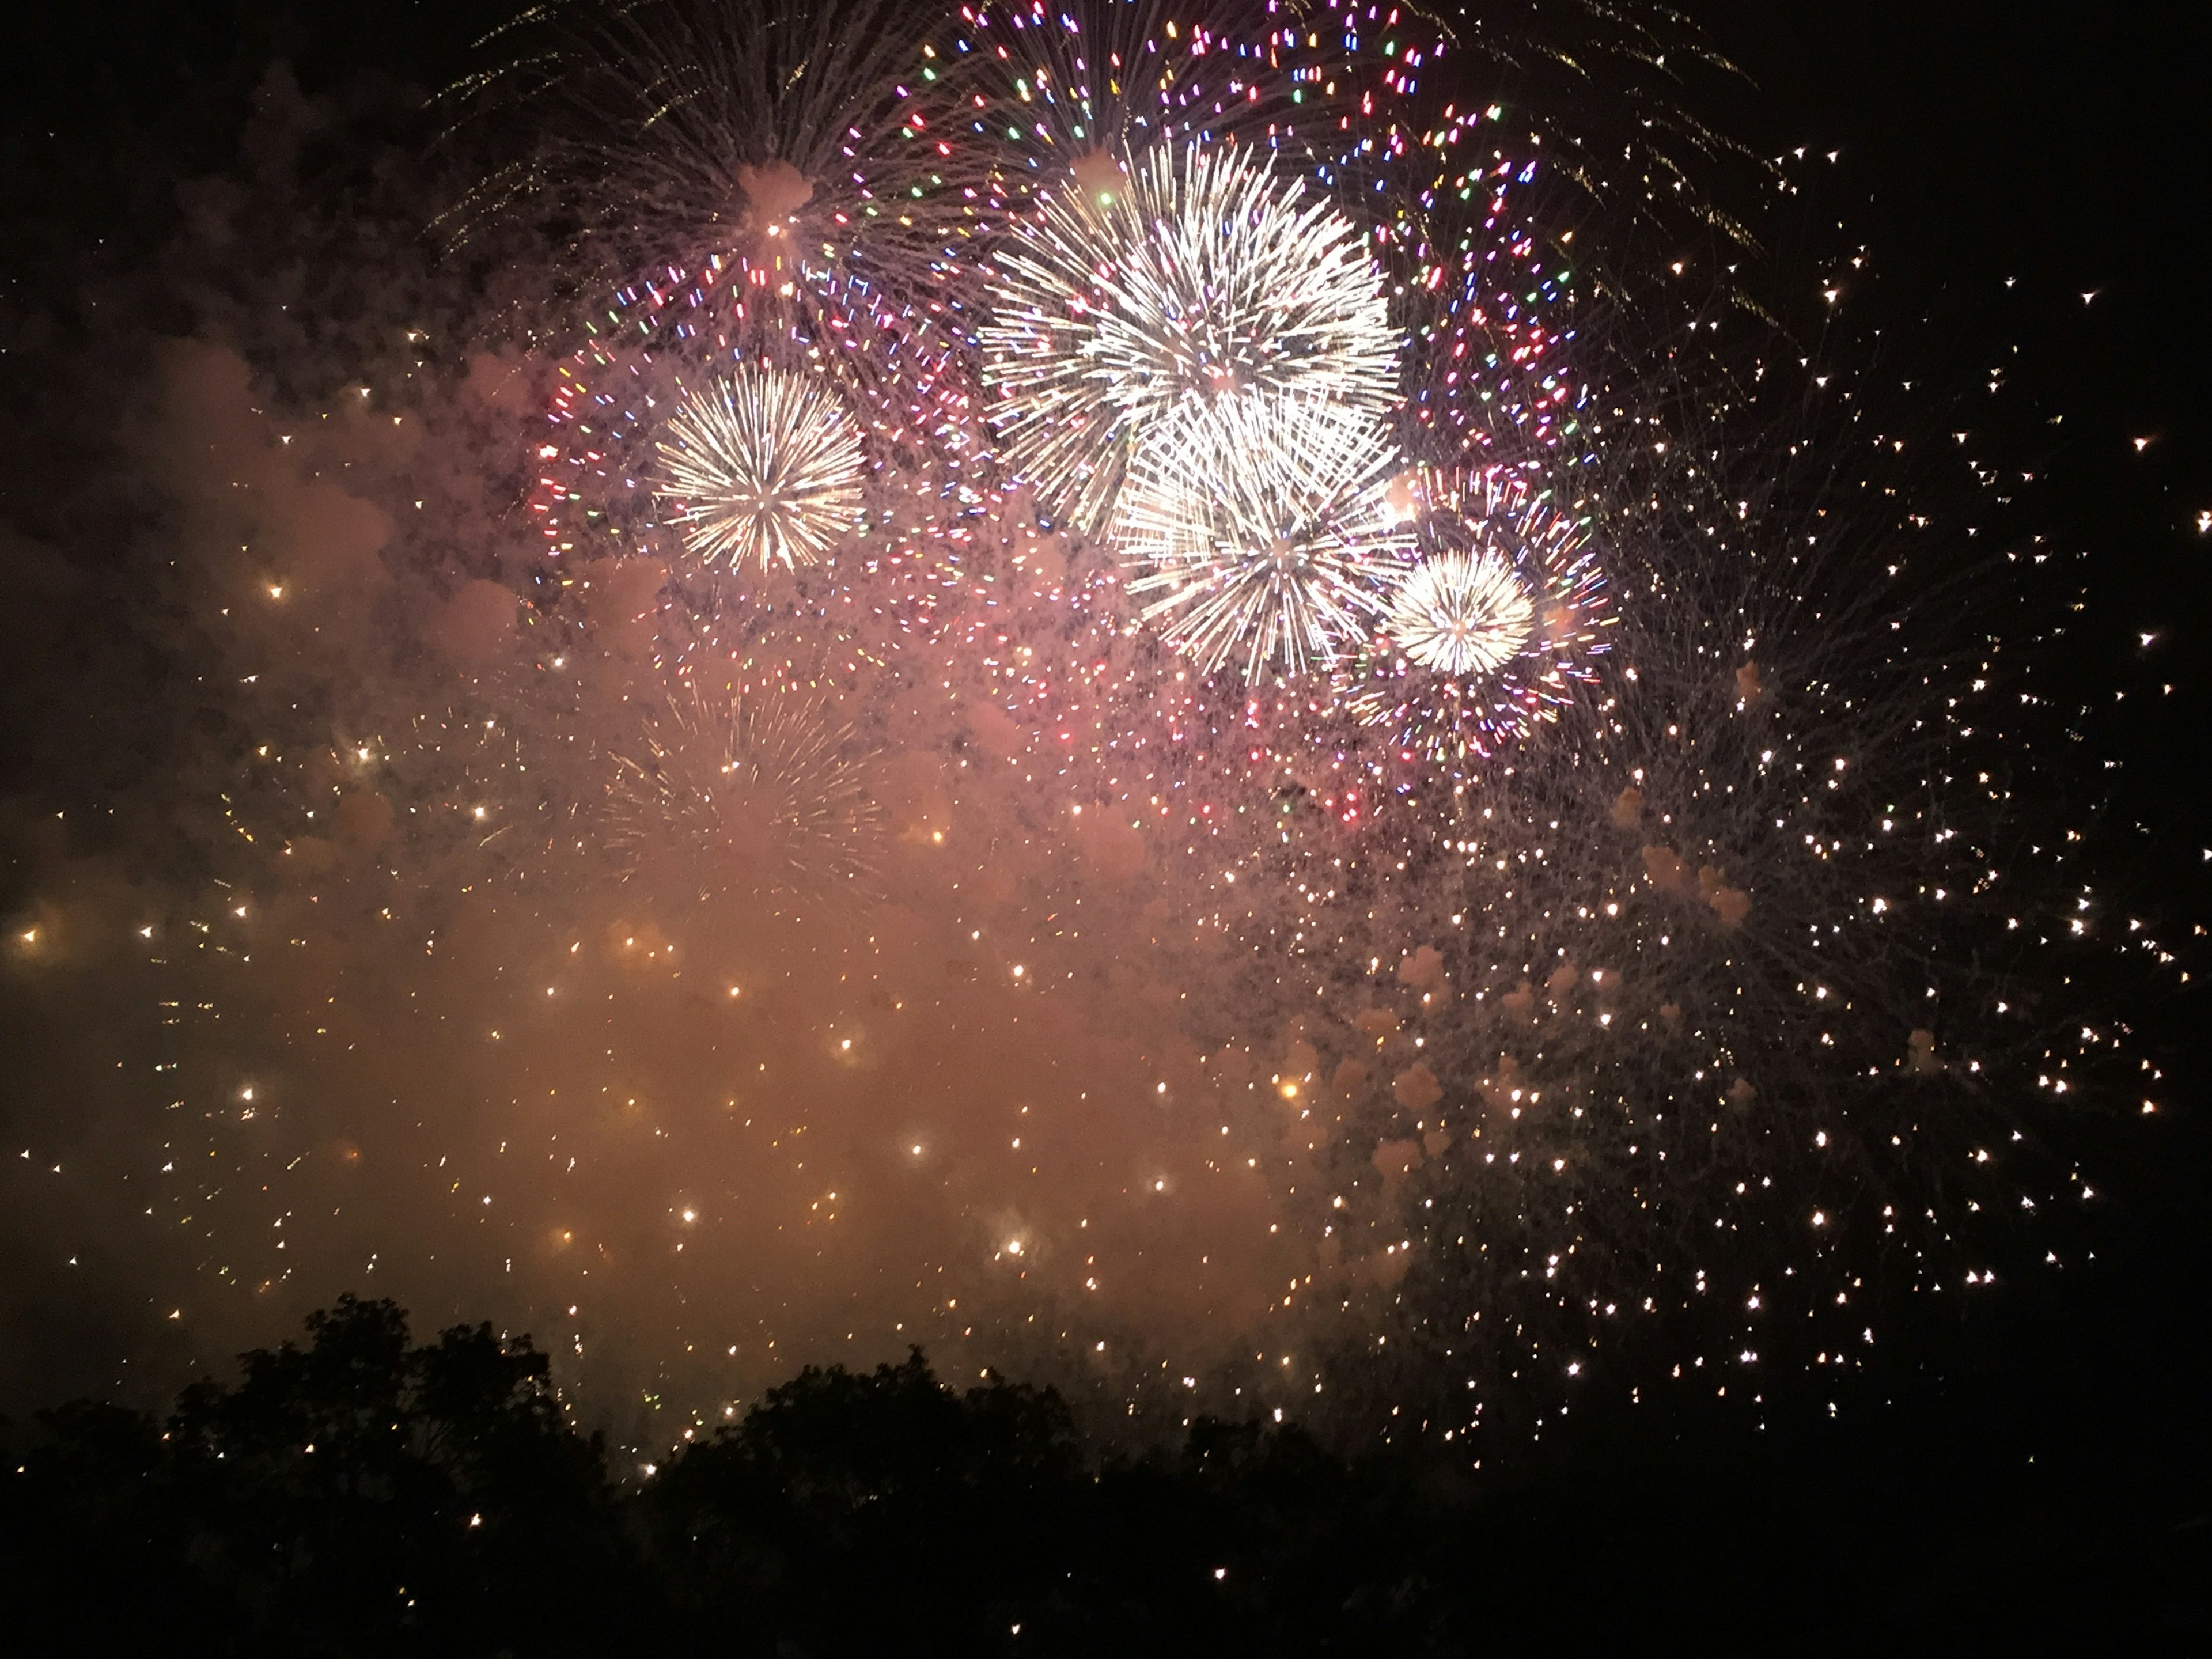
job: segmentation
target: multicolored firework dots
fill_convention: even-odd
[[[1471,171],[1451,179],[1438,205],[1425,216],[1409,282],[1411,386],[1401,417],[1401,440],[1410,450],[1440,465],[1457,459],[1511,467],[1539,456],[1571,450],[1586,417],[1591,368],[1574,362],[1576,293],[1565,260],[1517,210],[1513,193],[1535,182],[1538,164],[1500,158],[1486,171]]]
[[[1124,1420],[1317,1410],[1477,1455],[1500,1418],[1537,1426],[1581,1387],[1758,1391],[1759,1368],[1859,1369],[1888,1296],[1986,1285],[1990,1217],[2081,1202],[2081,1182],[2015,1139],[2018,1098],[2151,1085],[2123,1025],[2075,994],[2074,965],[2122,929],[2063,827],[2025,818],[2026,643],[1978,587],[1923,580],[1944,526],[1865,447],[1852,372],[1745,325],[1717,337],[1668,262],[1630,269],[1598,178],[1553,190],[1557,126],[1491,97],[1481,64],[1411,9],[1346,3],[671,4],[558,15],[562,47],[508,107],[546,122],[529,167],[484,186],[568,204],[548,272],[582,282],[618,262],[606,302],[520,363],[527,554],[465,581],[424,554],[429,621],[383,675],[345,678],[283,632],[308,591],[268,570],[220,683],[251,688],[257,748],[218,814],[230,884],[146,921],[173,1005],[179,1153],[267,1178],[203,1183],[176,1220],[234,1285],[282,1286],[308,1234],[381,1275],[446,1288],[495,1272],[505,1318],[555,1336],[575,1398],[630,1412],[641,1448],[703,1427],[793,1362],[931,1349],[1058,1381]],[[797,428],[833,464],[763,520],[757,489]],[[342,469],[334,448],[314,464],[438,518],[402,467]],[[377,1202],[435,1217],[404,1242],[376,1224]],[[252,432],[258,478],[308,463]]]

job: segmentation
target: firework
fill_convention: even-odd
[[[881,818],[869,789],[874,761],[819,696],[770,678],[763,684],[711,692],[686,683],[645,723],[639,755],[621,757],[610,790],[605,846],[634,877],[645,872],[648,861],[674,857],[702,893],[775,890],[808,894],[853,890],[871,871]]]
[[[1362,35],[1373,20],[1334,0],[1291,14],[1262,0],[1208,0],[1179,8],[1155,0],[1019,0],[1011,6],[963,10],[926,51],[922,84],[951,93],[940,124],[993,157],[993,198],[1001,207],[1059,184],[1069,173],[1110,186],[1121,156],[1158,145],[1232,142],[1321,164],[1370,133],[1346,138],[1362,102],[1413,91],[1410,66],[1434,47],[1406,17],[1392,33],[1389,56]],[[1394,55],[1403,33],[1403,64]]]
[[[521,210],[579,226],[574,254],[614,281],[668,266],[691,270],[716,253],[764,286],[799,285],[848,267],[897,289],[928,288],[971,204],[962,194],[961,154],[921,131],[899,84],[934,15],[894,0],[636,0],[535,7],[483,43],[500,60],[448,94],[462,113],[527,136],[529,152],[484,180],[453,217],[460,228]]]
[[[1262,393],[1334,399],[1352,413],[1378,418],[1395,398],[1397,343],[1378,279],[1350,219],[1252,153],[1195,146],[1130,160],[1120,190],[1054,191],[1012,246],[1001,252],[991,292],[995,318],[981,331],[986,384],[999,398],[992,417],[1012,471],[1034,483],[1056,511],[1091,529],[1106,526],[1134,456],[1178,420],[1231,393]],[[1283,435],[1247,425],[1248,444],[1222,456],[1231,465],[1280,466]]]
[[[1590,680],[1611,620],[1604,576],[1582,526],[1514,482],[1455,471],[1423,474],[1413,492],[1425,556],[1395,584],[1376,642],[1346,676],[1347,706],[1364,721],[1388,731],[1404,757],[1455,766],[1525,738],[1534,722],[1554,718],[1576,684]]]
[[[924,307],[895,304],[857,279],[841,277],[816,291],[836,305],[809,307],[743,280],[741,272],[715,258],[696,271],[623,285],[600,317],[586,320],[583,342],[562,361],[546,410],[548,429],[531,446],[535,479],[532,505],[549,557],[568,558],[580,551],[648,553],[680,568],[702,556],[684,545],[684,525],[660,510],[669,495],[665,446],[678,412],[714,409],[722,382],[763,386],[802,381],[858,446],[866,468],[866,502],[880,510],[950,498],[957,508],[976,492],[968,477],[989,475],[987,451],[969,433],[968,393],[937,317]],[[840,525],[852,523],[841,505],[833,515]],[[838,443],[845,471],[852,454]]]
[[[1547,157],[1549,171],[1571,198],[1553,220],[1585,228],[1577,252],[1615,295],[1636,287],[1690,234],[1736,249],[1755,248],[1757,238],[1740,216],[1753,193],[1778,183],[1779,170],[1697,116],[1688,92],[1698,79],[1722,88],[1742,85],[1741,71],[1713,46],[1696,21],[1663,0],[1510,0],[1485,9],[1459,33],[1458,82],[1485,89],[1481,118],[1498,125],[1507,153]],[[1478,111],[1449,115],[1444,125],[1472,125]]]
[[[1659,429],[1624,423],[1553,512],[1573,532],[1539,540],[1575,558],[1583,519],[1604,552],[1619,621],[1601,636],[1615,665],[1546,738],[1439,778],[1381,768],[1392,804],[1360,841],[1287,829],[1281,849],[1237,869],[1254,958],[1314,940],[1310,983],[1283,969],[1277,1018],[1319,1004],[1352,1016],[1349,1033],[1307,1021],[1309,1089],[1323,1079],[1337,1152],[1322,1220],[1344,1239],[1345,1282],[1419,1358],[1395,1387],[1463,1388],[1443,1361],[1488,1345],[1503,1370],[1626,1355],[1647,1340],[1684,1364],[1717,1338],[1767,1367],[1861,1350],[1881,1291],[1954,1290],[1973,1262],[1963,1228],[1995,1198],[1925,1173],[1925,1148],[2016,1145],[2005,1105],[2087,1066],[2095,1020],[2061,1030],[2021,1013],[2066,942],[2065,897],[2033,861],[2014,789],[1983,610],[1991,571],[1914,574],[1913,556],[1947,563],[1911,526],[1869,530],[1864,498],[1903,478],[1844,469],[1794,428],[1786,440],[1713,398]],[[1526,524],[1531,489],[1472,482],[1459,492],[1466,511],[1424,521],[1425,561],[1481,547],[1467,523]],[[2015,1150],[2002,1178],[2045,1195],[2065,1182]],[[1760,393],[1786,404],[1799,388],[1778,370]],[[1278,908],[1258,901],[1264,872],[1286,896]],[[1432,674],[1401,649],[1407,687]]]
[[[857,1352],[826,1227],[838,1203],[876,1340],[973,1339],[978,1364],[1102,1337],[1091,1276],[1152,1332],[1182,1323],[1140,1283],[1206,1282],[1173,1372],[1115,1371],[1139,1421],[1172,1375],[1171,1407],[1324,1409],[1455,1431],[1650,1342],[1620,1389],[1754,1349],[1770,1376],[1795,1344],[1859,1355],[1893,1285],[1956,1285],[1972,1204],[2014,1211],[2031,1187],[1995,1126],[2039,1089],[2087,1089],[2118,1054],[2055,951],[2114,902],[2057,817],[2072,711],[2033,703],[2032,628],[2000,563],[1942,616],[1922,568],[1972,549],[1867,435],[1920,431],[1829,391],[1834,345],[1764,358],[1669,310],[1640,356],[1593,246],[1619,254],[1628,206],[1547,236],[1548,185],[1496,112],[1335,100],[1311,133],[1290,45],[1354,21],[1323,0],[1204,33],[1146,4],[1018,5],[968,18],[966,61],[929,58],[890,137],[941,132],[976,201],[915,198],[969,270],[945,276],[909,228],[782,248],[836,182],[751,159],[723,209],[578,214],[586,250],[677,249],[575,329],[532,443],[545,563],[456,588],[451,552],[505,504],[497,471],[393,472],[362,424],[295,407],[201,424],[254,441],[177,476],[181,507],[223,514],[224,478],[349,479],[394,526],[371,568],[439,606],[421,636],[276,588],[244,607],[228,557],[208,572],[205,686],[255,737],[199,846],[226,884],[175,933],[183,1048],[141,1076],[152,1163],[230,1061],[329,1085],[429,1183],[430,1244],[550,1302],[675,1292],[754,1343],[706,1270],[706,1219],[676,1258],[620,1219],[678,1188],[740,1194],[799,1265],[742,1252],[764,1313],[837,1325],[806,1352]],[[289,1213],[323,1214],[313,1139],[336,1108],[284,1125],[264,1097],[206,1235],[268,1283],[301,1258]],[[1060,259],[1061,297],[995,317],[990,391],[1048,418],[1006,443],[1054,452],[1083,513],[1045,514],[974,457],[984,392],[963,284],[994,254],[1001,289]],[[729,486],[738,411],[798,386],[840,428],[828,487]],[[1300,316],[1316,266],[1285,250],[1336,237],[1343,306],[1403,331],[1407,384],[1384,341],[1364,376],[1304,371],[1344,343]],[[1263,1391],[1234,1343],[1257,1315],[1208,1273],[1274,1259]],[[862,928],[750,927],[856,887],[887,891]],[[911,1193],[826,1191],[894,1124]],[[976,1217],[1018,1212],[1022,1279],[963,1261]],[[425,453],[465,453],[484,408],[422,398]],[[830,496],[863,477],[871,532],[852,556],[785,577],[858,520]],[[604,1247],[532,1263],[525,1230],[594,1223]],[[621,1103],[635,1164],[591,1176],[605,1097]],[[432,1067],[487,1085],[398,1118]],[[549,293],[606,268],[563,256],[514,269]],[[605,180],[664,137],[622,116]],[[260,563],[291,514],[272,506],[238,559]],[[1837,441],[1816,446],[1790,411],[1826,405]],[[709,1086],[732,1115],[711,1136],[692,1117]],[[1055,1139],[1102,1173],[1090,1186],[1054,1164]],[[1252,283],[1248,239],[1291,280]],[[555,1187],[507,1186],[550,1150]],[[550,196],[583,177],[553,145]]]
[[[798,374],[746,368],[684,401],[672,417],[658,448],[664,463],[661,491],[691,553],[704,564],[793,567],[819,562],[834,542],[862,523],[860,481],[865,469],[860,445],[835,395]]]
[[[1438,673],[1462,677],[1496,672],[1527,646],[1534,625],[1534,599],[1512,562],[1487,547],[1442,554],[1414,568],[1398,586],[1386,620],[1386,629],[1414,663]]]
[[[1470,459],[1516,466],[1541,453],[1587,452],[1585,368],[1571,352],[1580,336],[1577,294],[1569,265],[1542,234],[1523,200],[1539,177],[1535,164],[1503,159],[1439,179],[1438,202],[1412,227],[1403,270],[1414,374],[1400,418],[1403,442],[1440,464]],[[1445,148],[1478,131],[1472,117],[1442,129]]]
[[[1389,507],[1383,488],[1395,456],[1379,426],[1341,404],[1309,398],[1247,394],[1217,399],[1186,414],[1160,441],[1139,450],[1120,543],[1125,556],[1142,568],[1129,590],[1147,600],[1141,615],[1209,674],[1231,665],[1249,682],[1271,668],[1292,676],[1310,671],[1352,642],[1382,607],[1382,590],[1404,558],[1411,539]]]

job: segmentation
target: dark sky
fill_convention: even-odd
[[[2040,474],[2034,527],[2075,562],[2087,609],[2048,683],[2100,706],[2094,741],[2113,761],[2100,805],[2159,884],[2166,933],[2183,935],[2206,908],[2194,854],[2203,817],[2191,785],[2206,764],[2201,639],[2212,544],[2197,518],[2212,508],[2212,424],[2203,394],[2212,349],[2203,289],[2212,140],[2198,112],[2212,50],[2185,10],[1984,3],[1722,4],[1693,7],[1752,85],[1713,94],[1712,118],[1764,153],[1838,151],[1833,168],[1810,170],[1802,217],[1775,226],[1774,266],[1794,280],[1799,250],[1866,249],[1869,265],[1852,317],[1887,366],[1940,391],[1931,423],[2002,364],[2009,396],[1987,419],[2014,465]],[[2180,1079],[2155,1126],[2113,1116],[2069,1123],[2059,1160],[2092,1170],[2108,1198],[2073,1270],[1978,1305],[1967,1319],[1901,1308],[1873,1391],[1881,1411],[1826,1439],[1802,1422],[1803,1455],[1831,1471],[1856,1466],[1869,1490],[1970,1489],[1984,1517],[2016,1503],[2034,1519],[2033,1548],[2057,1548],[2063,1515],[2126,1516],[2140,1538],[2201,1512],[2206,1449],[2189,1331],[2208,1262],[2199,1218],[2207,1146],[2188,999],[2143,1001],[2140,1047]],[[179,405],[114,387],[123,335],[97,316],[98,305],[158,296],[138,324],[153,335],[193,331],[191,294],[131,276],[193,210],[170,193],[173,180],[234,165],[243,110],[272,57],[289,58],[308,94],[350,97],[366,76],[434,85],[447,79],[478,23],[469,5],[346,9],[240,7],[234,24],[188,8],[78,8],[9,58],[29,82],[8,98],[9,227],[25,228],[8,259],[11,464],[0,470],[0,520],[37,523],[70,385],[26,383],[15,364],[71,362],[43,330],[82,327],[84,384],[115,396],[127,477],[113,492],[73,491],[69,533],[94,538],[157,486]],[[130,1249],[100,1264],[101,1290],[80,1299],[58,1255],[54,1212],[28,1209],[0,1235],[33,1262],[7,1314],[36,1358],[3,1373],[12,1394],[112,1384],[126,1357],[167,1376],[279,1328],[234,1312],[209,1350],[144,1336]],[[23,802],[98,796],[99,779],[190,766],[187,722],[155,709],[141,730],[46,704],[19,671],[7,694],[27,741],[4,764],[21,873],[40,856]],[[131,641],[75,637],[58,647],[72,664],[107,661],[158,690],[184,623],[138,616]],[[168,386],[210,421],[246,420],[221,362],[198,360]],[[1125,1319],[1170,1304],[1203,1321],[1209,1293],[1154,1269]],[[52,1101],[5,1108],[9,1132],[50,1146]],[[465,1274],[417,1281],[461,1314],[479,1286]],[[981,1051],[986,1068],[1039,1063],[1012,1042]],[[1733,1418],[1693,1431],[1729,1446],[1749,1430]],[[0,894],[9,909],[40,896],[20,872]],[[933,823],[927,781],[915,784],[914,824]],[[839,1312],[799,1322],[818,1349]],[[296,1286],[294,1302],[348,1288],[336,1282]],[[344,362],[344,342],[292,361]],[[344,1157],[335,1127],[312,1150]],[[1102,1072],[1136,1061],[1101,1048]],[[636,1359],[616,1320],[607,1344]],[[411,462],[377,460],[394,483]],[[289,388],[302,409],[323,389]]]
[[[1989,308],[1990,285],[2014,276],[2031,289],[2019,322],[2038,345],[2039,385],[2085,400],[2083,416],[2166,440],[2170,453],[2153,487],[2180,492],[2176,518],[2192,518],[2206,468],[2200,383],[2211,344],[2202,307],[2191,303],[2191,280],[2211,229],[2202,179],[2211,143],[2193,111],[2209,50],[2204,21],[2185,9],[2136,9],[2117,13],[2060,5],[1844,3],[1811,7],[1711,6],[1715,38],[1730,40],[1765,95],[1751,106],[1770,142],[1844,149],[1862,203],[1850,218],[1903,290],[1972,348],[2012,319]],[[2083,327],[2067,327],[2054,301],[2096,292]]]

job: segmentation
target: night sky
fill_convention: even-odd
[[[495,219],[453,248],[440,220],[522,129],[456,127],[444,102],[500,7],[89,7],[46,20],[9,55],[0,212],[0,554],[11,617],[0,683],[0,1411],[91,1393],[150,1406],[348,1289],[537,1335],[576,1415],[641,1459],[811,1362],[872,1364],[920,1343],[950,1378],[996,1371],[1061,1386],[1094,1432],[1143,1438],[1202,1409],[1569,1483],[1601,1458],[1809,1488],[2028,1560],[2165,1561],[2205,1525],[2201,1303],[2203,668],[2211,485],[2202,27],[2077,7],[1880,3],[1692,8],[1736,74],[1686,72],[1680,105],[1746,152],[1692,163],[1693,183],[1751,226],[1755,248],[1535,176],[1513,210],[1593,250],[1568,338],[1621,641],[1554,722],[1483,761],[1447,829],[1431,781],[1349,797],[1297,696],[1158,772],[1161,732],[1199,730],[1246,701],[1133,645],[1085,538],[1000,495],[946,529],[920,462],[888,483],[876,550],[826,576],[710,579],[615,544],[562,548],[535,522],[567,374],[629,373],[617,345],[588,373],[578,325],[614,287],[557,223]],[[1869,823],[1942,767],[2006,769],[1939,812],[1971,848],[1801,874],[1813,834],[1759,843],[1762,741],[1866,746]],[[720,763],[698,745],[738,685],[817,744],[779,786],[807,800],[854,783],[866,806],[807,831],[668,804]],[[1991,881],[1846,958],[1834,1054],[1785,928],[1971,865]],[[1698,1121],[1589,1127],[1640,1087],[1667,1094],[1677,1029],[1697,1028]],[[1553,133],[1632,131],[1604,71],[1572,98],[1534,77]],[[1681,551],[1744,499],[1743,546],[1816,548],[1804,567]],[[1761,719],[1784,734],[1667,758],[1680,721]],[[1705,477],[1621,425],[1623,407],[1716,456]],[[1525,890],[1471,899],[1476,836]],[[1742,624],[1760,637],[1698,679],[1701,644]],[[1482,916],[1527,934],[1546,961],[1475,944]],[[711,665],[722,702],[672,695],[676,663]],[[1984,674],[2003,700],[1978,718],[1947,697]],[[1729,793],[1737,818],[1676,824],[1701,794]],[[1423,90],[1492,72],[1448,53]],[[1653,945],[1701,955],[1669,988]]]

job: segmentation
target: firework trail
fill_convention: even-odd
[[[2063,872],[2067,837],[2028,823],[1992,690],[2000,666],[1975,590],[1991,573],[1916,582],[1899,530],[1837,521],[1859,477],[1801,433],[1750,442],[1733,419],[1675,411],[1661,441],[1620,442],[1589,487],[1619,617],[1597,684],[1580,692],[1577,715],[1464,772],[1377,775],[1383,811],[1358,845],[1311,832],[1240,869],[1233,920],[1252,941],[1243,994],[1278,1011],[1243,1023],[1256,1066],[1298,1083],[1324,1175],[1311,1224],[1335,1242],[1324,1308],[1347,1301],[1344,1363],[1372,1376],[1378,1327],[1401,1358],[1376,1398],[1425,1401],[1468,1430],[1467,1378],[1574,1376],[1601,1364],[1859,1365],[1889,1300],[1982,1280],[1977,1216],[2032,1213],[2066,1191],[2065,1176],[2022,1145],[2014,1103],[2094,1076],[2125,1087],[2110,1025],[2089,1017],[2063,1029],[2033,1013],[2081,947]],[[1294,929],[1264,896],[1295,893]]]
[[[1723,259],[1757,249],[1745,203],[1778,178],[1777,169],[1696,114],[1697,106],[1743,88],[1741,74],[1685,13],[1654,0],[1509,0],[1467,18],[1455,35],[1464,83],[1484,88],[1489,101],[1480,113],[1514,134],[1510,149],[1527,160],[1540,153],[1561,186],[1549,214],[1551,234],[1580,231],[1582,258],[1609,289],[1633,290],[1687,238],[1723,250]],[[1739,301],[1752,299],[1744,287],[1733,288]]]
[[[586,295],[649,276],[680,287],[712,267],[730,283],[788,301],[816,340],[858,326],[881,304],[899,313],[934,305],[975,218],[975,189],[986,179],[980,161],[924,133],[900,83],[935,17],[930,10],[881,0],[574,0],[530,8],[479,46],[491,64],[447,92],[457,130],[518,135],[520,153],[489,173],[446,218],[451,234],[464,240],[490,222],[523,219],[568,228],[568,276]]]

